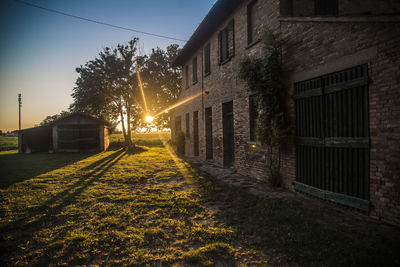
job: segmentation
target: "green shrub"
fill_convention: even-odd
[[[276,168],[271,168],[273,169],[268,169],[266,179],[266,181],[269,186],[275,187],[279,187],[282,185],[282,181],[279,170]]]

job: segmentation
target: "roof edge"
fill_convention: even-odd
[[[244,2],[244,0],[218,0],[213,6],[196,29],[173,62],[173,66],[182,66],[185,62],[198,48],[202,46],[205,41],[214,33],[218,26],[220,26],[233,12],[238,6]]]

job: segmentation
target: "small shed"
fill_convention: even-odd
[[[104,121],[84,113],[72,113],[72,114],[57,120],[47,125],[22,130],[18,132],[19,152],[21,153],[40,152],[46,152],[50,151],[59,152],[86,152],[103,151],[107,149],[109,145],[108,127],[106,122]]]

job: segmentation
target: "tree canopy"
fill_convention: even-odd
[[[178,68],[173,66],[173,62],[180,50],[178,44],[171,44],[165,51],[157,47],[156,49],[152,49],[152,52],[148,55],[138,58],[138,62],[143,84],[145,90],[148,112],[153,115],[158,114],[176,102],[181,91],[181,72]],[[170,114],[169,111],[155,117],[154,123],[157,128],[161,129],[170,127]]]
[[[134,38],[126,44],[118,44],[115,48],[105,47],[96,58],[77,68],[78,77],[72,95],[74,101],[70,107],[70,111],[82,111],[115,124],[120,122],[127,146],[131,146],[131,131],[147,126],[144,120],[146,115],[155,115],[175,102],[179,95],[181,87],[181,71],[171,65],[180,48],[175,44],[168,46],[166,51],[159,48],[153,49],[149,55],[141,56],[136,55],[138,38]],[[169,113],[157,115],[154,124],[159,128],[169,127]],[[145,96],[145,101],[142,95],[139,84],[140,76]]]
[[[59,119],[66,117],[71,114],[69,111],[62,111],[58,114],[52,115],[46,117],[40,124],[40,126],[44,126],[49,124]]]

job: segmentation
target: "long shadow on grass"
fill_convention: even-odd
[[[9,242],[6,249],[8,251],[3,251],[4,255],[8,255],[18,250],[18,245],[23,243],[23,238],[29,238],[34,234],[35,230],[49,223],[55,226],[60,223],[64,223],[64,218],[62,216],[58,216],[66,206],[76,202],[76,198],[96,181],[100,178],[113,166],[126,155],[125,151],[119,150],[109,156],[104,160],[102,159],[92,164],[93,170],[88,173],[83,175],[78,181],[68,187],[64,190],[60,192],[51,199],[33,210],[27,211],[21,219],[12,222],[0,228],[0,233],[5,233],[9,232],[12,234],[19,231],[24,234],[15,242]],[[36,219],[32,220],[32,216],[44,214]],[[45,259],[46,255],[45,250],[43,256]],[[7,259],[0,259],[0,262]]]
[[[113,166],[127,154],[124,150],[119,150],[112,154],[91,164],[93,169],[89,172],[85,174],[77,181],[66,188],[38,207],[26,211],[23,217],[0,228],[0,232],[10,230],[15,230],[19,228],[26,230],[27,228],[39,225],[47,221],[51,221],[51,217],[60,213],[62,209],[72,203],[73,203],[74,199],[101,177]],[[44,214],[44,215],[35,220],[30,218],[39,214]]]
[[[193,171],[193,176],[200,187],[204,200],[210,203],[221,203],[221,208],[217,215],[218,219],[227,225],[236,229],[243,244],[271,257],[273,262],[279,264],[281,259],[285,262],[302,266],[391,266],[400,264],[400,231],[394,227],[388,229],[373,225],[361,225],[361,229],[356,229],[338,224],[340,218],[335,219],[333,215],[326,214],[327,211],[316,211],[307,207],[300,202],[279,199],[268,199],[256,197],[243,189],[222,184],[214,178],[206,175],[201,176]],[[323,224],[317,219],[325,216]]]
[[[53,154],[43,153],[28,154],[10,153],[5,154],[0,154],[0,188],[7,188],[13,184],[27,180],[39,175],[55,170],[84,159],[95,154],[93,153],[57,153]]]

